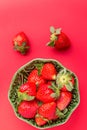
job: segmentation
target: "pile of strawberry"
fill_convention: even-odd
[[[18,97],[19,103],[18,108],[18,112],[22,117],[30,119],[34,119],[36,123],[38,126],[42,126],[59,118],[64,118],[64,116],[63,112],[67,107],[70,103],[72,99],[72,90],[74,87],[74,82],[75,82],[74,78],[70,72],[69,73],[66,69],[62,69],[58,73],[54,64],[50,62],[47,63],[41,64],[36,64],[34,69],[29,74],[27,82],[21,85],[18,90]]]

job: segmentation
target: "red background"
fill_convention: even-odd
[[[35,128],[20,120],[16,117],[10,104],[8,100],[8,93],[9,87],[12,77],[19,67],[20,67],[32,59],[40,57],[41,58],[53,58],[58,60],[65,66],[75,72],[78,77],[79,81],[79,85],[80,91],[81,101],[79,106],[74,112],[67,123],[61,126],[56,127],[49,129],[52,130],[68,130],[66,129],[74,130],[78,130],[87,129],[87,94],[87,82],[86,84],[87,78],[87,24],[87,1],[85,0],[0,0],[0,130],[27,130],[31,129],[32,130],[36,130]],[[58,52],[54,49],[45,46],[45,45],[49,40],[49,27],[52,25],[56,27],[62,27],[63,31],[67,34],[71,41],[72,45],[70,49],[64,52]],[[24,31],[27,35],[30,41],[30,45],[31,47],[29,53],[25,56],[23,56],[13,50],[12,41],[13,36],[20,31]]]

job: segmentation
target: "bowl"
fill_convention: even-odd
[[[16,116],[20,119],[29,124],[37,128],[42,129],[51,128],[49,127],[53,128],[52,127],[61,125],[67,122],[71,115],[77,107],[79,105],[80,101],[80,97],[78,85],[78,79],[76,75],[70,70],[65,67],[58,61],[54,59],[47,59],[37,58],[39,59],[35,59],[31,61],[30,61],[17,70],[17,71],[14,75],[11,82],[9,91],[8,96],[10,102],[14,111]],[[63,111],[64,115],[65,115],[64,118],[58,118],[57,120],[53,121],[50,123],[48,123],[43,126],[39,126],[35,123],[34,119],[27,119],[23,117],[18,113],[17,109],[18,105],[17,102],[18,98],[17,91],[20,85],[21,85],[26,82],[29,74],[35,67],[35,64],[44,63],[42,64],[47,63],[49,62],[52,63],[55,65],[57,71],[59,72],[59,70],[64,69],[65,69],[71,73],[72,73],[73,76],[75,80],[74,89],[72,91],[73,96],[71,101],[67,108],[67,110]]]

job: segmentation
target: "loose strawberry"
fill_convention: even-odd
[[[38,126],[42,126],[46,124],[47,122],[43,117],[39,116],[37,117],[35,117],[35,121]]]
[[[38,107],[39,107],[37,102],[36,101],[36,100],[32,101],[23,101],[19,104],[18,109],[18,113],[25,118],[34,118],[36,114]]]
[[[29,83],[33,83],[38,86],[39,85],[43,84],[44,82],[45,84],[45,81],[42,76],[41,77],[38,73],[38,71],[39,70],[35,69],[34,70],[33,69],[29,75],[28,80]]]
[[[68,48],[69,46],[70,48],[70,41],[68,37],[67,38],[66,34],[61,31],[61,28],[56,29],[53,27],[50,28],[51,33],[50,42],[46,45],[53,47],[54,47],[58,50],[63,50]]]
[[[39,107],[38,112],[39,114],[45,118],[47,118],[49,120],[53,120],[55,116],[56,110],[56,103],[54,102],[49,103],[41,104],[43,105]]]
[[[28,39],[24,32],[19,32],[21,33],[16,34],[16,37],[15,35],[12,42],[13,42],[14,49],[18,51],[23,54],[25,54],[29,48],[28,41]]]
[[[58,87],[57,88],[54,84],[50,83],[46,83],[41,85],[40,85],[37,92],[36,97],[37,99],[45,103],[54,101],[59,97],[60,93]]]
[[[72,97],[72,93],[71,93],[67,91],[65,92],[61,92],[60,95],[59,99],[57,101],[57,106],[60,111],[64,110],[69,104],[71,101]]]
[[[57,72],[55,66],[51,63],[45,63],[42,68],[41,72],[41,76],[42,75],[44,79],[49,80],[55,80],[56,78],[56,74]]]
[[[69,72],[65,69],[61,70],[57,75],[56,82],[60,90],[61,89],[63,91],[72,91],[72,90],[74,87],[74,78],[70,72]]]

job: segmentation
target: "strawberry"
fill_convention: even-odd
[[[39,114],[45,118],[47,118],[49,120],[53,120],[55,116],[56,110],[56,103],[54,102],[49,102],[51,103],[46,103],[41,105],[38,110],[38,114]]]
[[[45,103],[55,101],[58,97],[60,93],[59,90],[54,84],[50,83],[47,83],[40,85],[37,92],[36,97],[37,99]]]
[[[43,84],[44,82],[45,84],[45,81],[42,76],[41,77],[38,73],[38,71],[39,70],[35,69],[33,70],[32,70],[28,77],[28,81],[29,83],[33,83],[38,86],[39,85]]]
[[[46,124],[47,122],[43,117],[39,116],[37,117],[35,117],[35,121],[38,126],[42,126]]]
[[[72,97],[72,93],[71,93],[67,91],[65,92],[61,92],[60,95],[59,99],[57,101],[57,106],[60,111],[64,110],[69,104],[71,101]]]
[[[28,41],[28,39],[24,32],[19,32],[21,33],[16,34],[13,39],[12,41],[13,43],[14,49],[23,54],[25,54],[29,48]]]
[[[36,96],[36,88],[35,84],[26,82],[26,83],[20,86],[19,91],[23,93],[25,92],[29,95],[32,96]]]
[[[37,100],[32,100],[34,101],[23,101],[19,104],[18,109],[18,113],[25,118],[34,118],[36,114],[38,107],[39,107],[37,102],[35,101]]]
[[[71,73],[66,70],[67,69],[62,69],[57,75],[56,82],[60,90],[61,89],[63,91],[72,91],[72,90],[74,87],[74,81],[75,83],[74,78]]]
[[[29,84],[27,81],[25,84],[21,85],[18,91],[18,101],[21,102],[23,100],[29,101],[34,99],[36,95],[36,86],[33,84]]]
[[[45,63],[42,68],[41,72],[41,76],[42,75],[44,79],[49,80],[55,80],[56,78],[56,74],[57,72],[55,66],[51,63]]]
[[[66,34],[61,31],[61,28],[55,29],[54,27],[50,27],[51,34],[50,41],[47,45],[53,47],[54,47],[58,50],[63,50],[68,48],[69,46],[70,48],[70,41],[68,37],[67,38]]]
[[[45,122],[45,124],[51,122],[52,124],[52,120],[55,120],[59,118],[63,118],[66,116],[63,114],[64,113],[60,111],[57,107],[57,106],[56,102],[49,102],[51,103],[47,103],[43,104],[39,107],[37,115],[35,117],[40,119],[41,121],[42,126]],[[37,121],[38,125],[39,125],[39,124]],[[44,122],[43,123],[43,121],[44,121]]]

